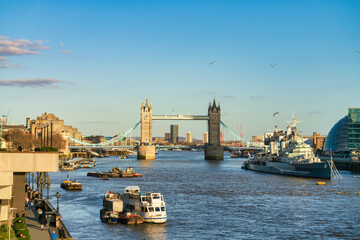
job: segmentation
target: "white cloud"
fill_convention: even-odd
[[[51,48],[50,47],[42,45],[44,44],[42,40],[36,40],[33,42],[29,40],[25,39],[15,39],[11,40],[10,41],[8,37],[1,36],[3,37],[0,37],[0,55],[5,56],[17,55],[15,56],[24,55],[37,55],[39,50],[48,50]]]
[[[58,50],[58,52],[61,52],[67,54],[72,54],[72,52],[68,50]]]
[[[60,81],[62,80],[51,79],[43,78],[45,79],[39,78],[41,79],[20,79],[4,80],[0,80],[0,86],[17,87],[30,87],[34,88],[38,87],[49,88],[58,88],[59,86],[59,84],[71,84],[70,82]]]
[[[39,53],[36,51],[23,49],[17,48],[19,47],[9,46],[0,46],[0,55],[4,56],[15,55],[17,56],[22,55],[36,55]]]
[[[11,65],[5,62],[0,62],[0,68],[10,68],[15,67],[16,68],[21,67],[17,64],[13,64]]]
[[[248,98],[255,99],[265,99],[265,97],[263,96],[251,96]]]

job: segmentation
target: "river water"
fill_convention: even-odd
[[[354,175],[346,171],[340,171],[344,179],[340,181],[335,180],[329,181],[323,186],[316,185],[316,179],[288,177],[255,172],[241,169],[244,159],[235,159],[225,152],[225,161],[205,161],[203,152],[178,152],[165,151],[158,153],[155,161],[138,161],[135,156],[123,160],[113,157],[97,159],[98,165],[91,169],[81,169],[71,172],[60,172],[50,174],[51,181],[50,200],[56,206],[55,192],[60,192],[60,212],[68,229],[76,239],[351,239],[360,238],[360,175]],[[123,191],[126,186],[137,185],[142,191],[159,192],[163,194],[166,203],[168,219],[166,224],[110,225],[100,221],[99,212],[102,207],[102,198],[106,191]],[[110,171],[115,165],[123,169],[129,166],[133,166],[135,171],[143,174],[143,178],[114,178],[107,181],[97,178],[87,176],[88,171]],[[77,180],[83,184],[83,190],[78,192],[69,192],[60,188],[61,182],[65,180],[68,173],[71,180]]]

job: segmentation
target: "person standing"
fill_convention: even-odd
[[[38,219],[41,225],[41,230],[45,229],[44,228],[43,221],[43,212],[41,208],[39,207],[37,211],[38,215]]]
[[[65,231],[63,227],[62,226],[59,230],[59,238],[64,239],[62,238],[66,238],[66,236]]]
[[[51,217],[50,215],[46,215],[47,228],[50,229],[50,225]]]
[[[42,211],[43,218],[42,216],[43,221],[42,224],[43,224],[45,229],[48,228],[46,226],[47,220],[46,219],[46,215],[45,208],[42,209],[43,213]]]
[[[57,240],[57,235],[55,231],[53,231],[51,235],[51,240]]]

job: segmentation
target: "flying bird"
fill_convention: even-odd
[[[272,65],[269,65],[274,69],[276,66],[276,64]]]
[[[356,53],[360,53],[359,51],[355,50]]]
[[[277,114],[279,114],[279,112],[275,112],[273,115],[273,117]]]
[[[207,65],[211,65],[215,63],[217,61],[215,60],[211,62]]]

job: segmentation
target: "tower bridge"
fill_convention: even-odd
[[[153,115],[153,109],[151,104],[149,104],[147,98],[145,104],[142,104],[141,109],[141,139],[140,144],[138,148],[138,159],[155,159],[155,147],[152,143],[152,121],[155,120],[204,120],[208,121],[209,141],[208,145],[205,146],[205,159],[210,160],[223,160],[224,156],[224,149],[221,145],[220,136],[220,131],[221,113],[220,104],[216,105],[215,98],[212,105],[210,104],[208,108],[208,115]]]
[[[210,160],[223,160],[224,156],[224,147],[221,146],[220,131],[220,126],[222,126],[237,140],[241,142],[245,146],[241,149],[246,149],[250,148],[259,149],[263,147],[256,143],[247,141],[232,130],[224,123],[221,120],[221,112],[220,103],[216,104],[215,99],[212,104],[210,102],[208,109],[208,115],[153,115],[153,109],[146,98],[146,103],[141,105],[141,118],[139,122],[123,133],[117,135],[111,139],[104,142],[94,144],[94,143],[85,142],[68,136],[68,139],[76,143],[78,146],[68,146],[72,149],[100,149],[115,148],[119,149],[136,147],[138,152],[138,159],[155,159],[155,147],[152,141],[152,120],[202,120],[207,121],[208,127],[208,133],[209,140],[207,145],[203,146],[205,149],[205,159]],[[125,140],[128,135],[137,128],[138,125],[141,125],[141,131],[140,146],[114,146],[117,142]],[[234,147],[227,147],[226,150],[230,150]],[[162,148],[159,145],[158,148]]]

